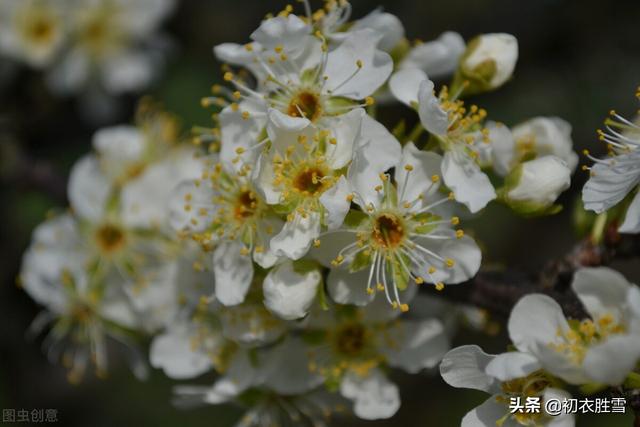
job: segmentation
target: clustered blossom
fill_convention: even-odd
[[[430,42],[410,44],[399,18],[378,9],[354,21],[346,0],[328,0],[319,11],[303,0],[298,15],[292,6],[265,18],[244,44],[224,43],[213,47],[215,57],[224,62],[222,80],[201,103],[214,111],[214,126],[194,128],[193,144],[186,144],[174,117],[143,100],[134,123],[97,130],[92,152],[74,165],[68,187],[70,210],[39,225],[23,261],[21,285],[46,310],[34,321],[34,333],[52,325],[46,340],[51,357],[62,359],[75,382],[92,366],[100,376],[108,370],[106,343],[119,343],[140,378],[148,369],[137,342],[150,339],[149,364],[176,380],[190,382],[176,386],[173,401],[177,406],[235,403],[248,408],[238,426],[326,425],[331,414],[349,414],[369,420],[393,417],[400,407],[400,392],[388,375],[394,368],[413,374],[438,367],[447,384],[486,391],[493,396],[462,419],[462,426],[573,426],[574,416],[509,412],[511,397],[568,398],[567,386],[619,386],[635,373],[640,356],[640,290],[610,269],[582,269],[575,274],[572,288],[591,317],[566,320],[558,303],[546,295],[526,295],[514,308],[507,328],[516,350],[493,356],[472,345],[449,350],[457,319],[464,313],[482,327],[478,311],[443,302],[437,294],[449,285],[463,286],[481,270],[483,254],[473,232],[461,226],[492,203],[501,203],[522,216],[549,215],[562,209],[555,201],[569,185],[577,163],[569,124],[558,117],[535,117],[510,127],[465,98],[507,85],[517,65],[518,42],[511,34],[483,34],[466,43],[458,33],[447,32]],[[4,49],[36,67],[54,63],[52,81],[81,85],[98,77],[109,92],[142,86],[152,68],[135,51],[169,9],[171,1],[149,1],[140,17],[133,2],[90,2],[75,11],[80,27],[69,30],[61,23],[70,11],[34,0],[10,4],[21,36]],[[601,212],[622,201],[639,184],[633,161],[640,128],[615,113],[601,134],[613,154],[612,161],[598,160],[584,194],[586,208]],[[415,127],[392,126],[376,115],[376,102],[415,110]],[[635,231],[636,203],[637,195],[629,206],[623,231]],[[213,384],[190,383],[206,372],[215,373]],[[116,26],[127,34],[113,33],[110,19],[125,19]],[[106,39],[82,39],[82,28]]]
[[[79,94],[85,102],[96,109],[104,108],[105,98],[144,89],[155,79],[162,65],[164,53],[167,42],[159,30],[160,25],[175,6],[174,0],[52,0],[5,0],[0,7],[0,55],[33,68],[45,71],[46,82],[53,92],[64,94]]]

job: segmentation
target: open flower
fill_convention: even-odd
[[[490,146],[489,130],[482,127],[487,112],[473,105],[467,109],[462,101],[457,99],[458,94],[450,95],[444,87],[439,96],[434,93],[434,83],[419,69],[406,69],[394,74],[389,83],[390,88],[395,97],[407,105],[417,109],[422,124],[439,142],[444,154],[442,165],[442,176],[446,185],[452,190],[456,200],[467,206],[472,213],[478,212],[497,196],[488,176],[480,169],[479,161]]]
[[[61,49],[67,35],[67,29],[63,18],[68,11],[69,6],[60,1],[26,0],[6,0],[0,7],[0,51],[6,55],[24,61],[30,66],[40,68],[49,65]]]
[[[327,234],[318,252],[319,256],[333,254],[334,260],[330,263],[335,267],[345,263],[352,273],[367,269],[366,292],[371,296],[377,289],[384,292],[388,303],[404,311],[408,310],[408,305],[401,302],[399,291],[404,290],[412,281],[434,283],[437,289],[442,289],[445,283],[456,284],[473,277],[480,267],[481,252],[473,240],[454,228],[459,222],[459,218],[448,215],[445,205],[451,200],[451,195],[439,194],[441,157],[434,153],[419,151],[411,142],[404,147],[402,159],[396,167],[393,182],[390,175],[381,174],[378,179],[379,185],[369,180],[355,180],[353,187],[353,201],[363,210],[352,211],[345,222],[347,226]],[[355,164],[354,170],[367,166]],[[355,300],[362,299],[354,292]]]
[[[217,46],[215,50],[219,58],[238,63],[254,63],[260,65],[259,70],[251,69],[261,85],[253,89],[239,77],[230,72],[225,73],[225,80],[233,84],[237,90],[229,93],[230,102],[220,114],[220,130],[222,142],[221,160],[228,168],[234,165],[251,164],[258,154],[254,148],[262,142],[264,126],[268,123],[290,130],[300,129],[310,124],[320,129],[331,129],[340,116],[353,110],[372,103],[371,95],[384,84],[392,71],[393,63],[391,57],[376,47],[381,36],[370,29],[365,29],[350,33],[340,45],[333,50],[329,49],[323,37],[303,36],[305,30],[298,34],[297,29],[305,25],[296,15],[268,19],[263,22],[259,30],[252,35],[254,42],[241,49],[227,45]],[[271,121],[279,116],[268,113],[272,108],[278,111],[288,119]],[[225,105],[226,100],[204,98],[205,104],[213,103]],[[273,34],[268,40],[268,44],[264,39],[264,33]],[[312,38],[300,48],[300,42]],[[226,92],[220,87],[221,94]],[[243,161],[239,162],[239,154]]]
[[[401,404],[397,387],[387,377],[384,372],[385,367],[399,368],[411,373],[434,367],[448,348],[448,339],[439,320],[435,319],[407,320],[398,318],[399,312],[390,308],[384,301],[379,300],[367,306],[350,311],[335,307],[328,312],[312,314],[303,334],[303,339],[308,342],[309,370],[322,376],[328,388],[338,388],[342,396],[353,401],[355,415],[363,419],[377,419],[388,418],[395,414]]]
[[[116,0],[112,1],[99,0],[97,1],[83,1],[75,7],[70,7],[64,17],[70,33],[69,38],[71,42],[63,57],[51,71],[48,81],[52,89],[62,93],[95,92],[116,95],[141,89],[149,85],[157,72],[160,64],[158,52],[158,36],[156,32],[161,22],[171,10],[174,4],[173,0],[133,1]]]
[[[510,352],[497,355],[488,355],[475,345],[466,345],[454,349],[445,355],[440,366],[440,371],[443,379],[452,386],[480,390],[492,394],[485,402],[465,415],[460,427],[501,427],[534,426],[573,427],[575,422],[572,414],[549,415],[544,409],[547,399],[565,399],[571,396],[557,387],[557,380],[542,370],[537,359],[529,354],[518,352]],[[540,412],[512,411],[509,406],[512,398],[524,405],[529,399],[535,399],[540,405]]]
[[[572,288],[592,318],[579,321],[567,321],[559,304],[548,296],[537,294],[528,295],[522,298],[513,309],[509,321],[509,334],[515,346],[521,351],[530,353],[536,356],[544,369],[572,384],[593,383],[619,385],[633,369],[640,358],[640,290],[618,273],[607,268],[582,268],[575,273]],[[531,328],[532,321],[536,323],[536,328]]]
[[[117,277],[100,274],[98,266],[92,264],[78,223],[68,214],[47,221],[34,230],[33,243],[24,255],[20,281],[28,294],[37,302],[47,308],[33,322],[32,333],[40,333],[48,324],[52,327],[45,340],[48,355],[53,360],[61,359],[69,369],[68,380],[75,383],[81,380],[87,370],[93,363],[97,375],[104,375],[108,372],[107,342],[111,341],[117,343],[129,362],[134,373],[140,377],[146,377],[147,369],[143,357],[132,338],[132,332],[143,324],[126,296]]]
[[[590,177],[583,189],[582,198],[586,209],[601,213],[620,203],[626,196],[636,189],[640,181],[640,153],[637,149],[640,144],[640,126],[612,111],[611,117],[605,121],[606,131],[599,131],[600,140],[607,144],[610,158],[599,159],[592,156],[586,151],[587,156],[594,161],[594,165],[590,168]],[[620,232],[631,233],[640,232],[640,197],[636,194],[627,209],[626,217],[620,228]]]

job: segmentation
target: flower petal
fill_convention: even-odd
[[[508,407],[497,401],[496,396],[492,396],[483,403],[466,414],[462,420],[461,427],[492,427],[497,425],[499,420],[505,416],[508,412]],[[506,422],[499,424],[503,427],[516,427],[517,423],[508,418]]]
[[[212,366],[211,359],[207,353],[193,350],[192,345],[192,335],[188,325],[179,323],[174,325],[168,330],[163,333],[156,336],[151,343],[150,350],[150,362],[153,367],[162,369],[167,376],[173,379],[184,379],[193,378],[202,374],[210,370]]]
[[[512,310],[508,323],[508,329],[510,338],[517,349],[523,352],[532,352],[536,344],[548,345],[557,341],[559,332],[563,333],[569,330],[569,326],[560,306],[557,302],[548,296],[540,294],[529,294],[520,299]],[[535,328],[531,327],[535,324]]]
[[[292,320],[304,317],[307,313],[316,296],[317,289],[321,281],[321,277],[320,273],[317,269],[301,272],[295,270],[293,262],[285,262],[272,269],[266,277],[263,284],[264,302],[265,306],[273,313],[279,317],[288,320]]]
[[[621,321],[621,312],[627,304],[628,295],[632,285],[627,281],[623,275],[616,271],[605,267],[597,268],[580,268],[574,275],[572,283],[572,288],[591,316],[595,319],[605,315],[617,315],[616,321]]]
[[[615,386],[620,385],[633,370],[640,358],[640,336],[625,335],[611,336],[603,342],[589,348],[586,355],[583,363],[585,371],[590,378],[599,383]]]
[[[395,414],[400,406],[400,396],[397,386],[389,381],[383,373],[379,369],[375,369],[368,372],[367,376],[361,376],[355,373],[350,372],[343,379],[340,386],[340,392],[344,397],[354,401],[354,405],[353,409],[356,416],[362,419],[370,420],[383,419],[389,418]]]
[[[293,219],[285,223],[281,231],[271,239],[270,246],[275,255],[286,257],[293,260],[297,260],[303,257],[309,250],[313,242],[320,234],[321,221],[319,213],[313,212],[308,212],[304,218],[300,213],[296,212]]]
[[[401,206],[403,201],[413,202],[421,195],[427,196],[436,192],[439,187],[439,179],[434,182],[433,177],[440,177],[442,157],[436,153],[419,150],[412,142],[408,142],[403,148],[401,161],[395,171],[395,177],[399,187],[399,194],[403,198],[398,202]],[[406,170],[411,167],[411,172]]]
[[[470,157],[464,154],[449,151],[445,153],[442,168],[443,177],[446,184],[454,193],[455,199],[466,206],[473,214],[482,209],[492,200],[496,198],[496,193],[488,177]]]
[[[619,228],[619,232],[624,233],[640,233],[640,191],[634,197],[631,203],[628,207],[626,212],[624,221]]]
[[[92,155],[88,155],[79,160],[72,168],[68,185],[68,195],[71,206],[76,214],[80,217],[84,219],[95,223],[100,221],[105,213],[107,199],[111,191],[112,186],[107,177],[101,171],[98,160]]]
[[[382,36],[369,28],[353,32],[334,50],[329,52],[325,70],[325,74],[328,78],[324,89],[333,96],[342,96],[353,99],[359,100],[371,95],[386,82],[393,69],[393,59],[386,53],[378,50],[377,45]],[[361,61],[361,67],[357,66],[357,61]]]
[[[398,323],[398,336],[402,340],[393,348],[385,348],[384,352],[391,366],[401,368],[410,373],[417,373],[426,368],[431,368],[437,365],[449,348],[449,340],[440,321],[436,319],[428,319],[420,321],[409,321]]]
[[[221,243],[215,250],[213,256],[213,267],[216,281],[215,290],[215,296],[223,305],[230,306],[241,304],[243,302],[252,282],[254,272],[251,257],[247,255],[242,255],[241,250],[244,246],[240,243],[235,241]]]
[[[398,71],[392,75],[389,81],[389,89],[396,99],[408,106],[413,108],[418,103],[420,88],[423,81],[427,81],[428,77],[421,69],[409,68]]]
[[[418,110],[420,120],[425,129],[431,133],[438,136],[442,136],[446,135],[449,125],[449,121],[448,114],[441,108],[439,99],[436,96],[434,92],[434,84],[431,80],[428,80],[421,82],[418,94],[418,101],[419,105]]]
[[[485,371],[487,366],[496,356],[490,355],[486,353],[479,347],[475,345],[465,345],[451,350],[445,355],[440,365],[440,372],[443,379],[446,383],[454,387],[474,389],[488,392],[492,392],[497,386],[494,378],[488,375]]]
[[[347,269],[330,269],[327,279],[327,290],[332,300],[339,304],[349,304],[359,306],[363,306],[368,304],[375,298],[375,294],[368,294],[366,291],[366,282],[368,278],[369,270],[365,269],[355,273],[350,273]]]
[[[341,226],[349,210],[351,203],[346,197],[351,193],[351,188],[348,182],[344,176],[340,176],[338,182],[331,188],[323,193],[319,199],[326,211],[325,221],[329,230],[334,230]]]
[[[499,354],[486,366],[485,371],[488,375],[499,380],[499,381],[504,382],[519,378],[525,377],[541,368],[540,364],[535,356],[525,353],[515,351]]]
[[[400,69],[416,68],[425,72],[430,76],[435,78],[453,74],[457,67],[461,56],[465,49],[465,41],[459,33],[447,31],[443,33],[436,39],[432,41],[420,44],[412,48],[399,65]]]

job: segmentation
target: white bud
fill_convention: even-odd
[[[578,162],[578,156],[573,150],[573,142],[571,138],[571,125],[564,120],[556,117],[537,117],[526,121],[514,127],[512,131],[517,147],[523,150],[529,151],[537,157],[548,155],[554,155],[565,161],[570,169],[574,171]]]
[[[522,214],[533,215],[547,213],[560,194],[570,186],[571,170],[563,160],[555,156],[544,156],[521,164],[512,171],[506,179],[505,186],[501,191],[503,200],[513,209]]]
[[[479,92],[494,89],[505,83],[512,76],[518,57],[518,42],[514,36],[504,33],[494,33],[481,35],[470,41],[461,61],[460,68],[461,77],[470,83],[468,92]]]

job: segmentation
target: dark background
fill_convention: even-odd
[[[241,413],[236,407],[209,407],[192,411],[178,411],[169,404],[172,382],[156,372],[147,383],[138,383],[121,365],[105,380],[87,379],[80,387],[67,384],[64,369],[48,364],[40,349],[40,340],[26,341],[25,331],[39,309],[15,284],[22,253],[28,244],[31,232],[50,209],[65,209],[64,185],[70,167],[79,156],[90,149],[90,137],[97,126],[129,121],[137,100],[125,98],[120,116],[104,123],[86,123],[73,99],[55,99],[45,90],[40,73],[20,68],[9,82],[0,87],[0,393],[0,408],[57,408],[61,426],[147,425],[152,426],[232,426]],[[520,57],[513,80],[499,91],[472,100],[487,108],[490,117],[511,125],[536,115],[557,115],[573,124],[573,138],[578,152],[587,147],[598,155],[605,150],[596,142],[595,131],[612,107],[630,118],[639,106],[633,94],[640,83],[640,39],[638,35],[639,1],[501,0],[402,0],[373,2],[353,0],[355,19],[379,4],[402,19],[409,39],[431,40],[446,30],[456,30],[467,39],[484,32],[509,32],[519,39]],[[200,108],[199,100],[220,77],[219,67],[212,55],[212,46],[225,41],[245,42],[266,13],[282,9],[287,3],[270,0],[183,0],[164,28],[175,41],[175,50],[164,77],[148,92],[182,117],[185,126],[209,124],[209,113]],[[547,260],[565,253],[575,239],[569,214],[586,176],[578,169],[571,191],[562,196],[565,212],[552,217],[530,220],[519,219],[498,206],[484,211],[476,230],[486,247],[486,260],[534,272]],[[482,393],[450,389],[435,375],[408,376],[400,373],[395,379],[402,385],[402,408],[392,420],[364,423],[351,419],[336,421],[335,425],[407,426],[457,426],[464,413],[488,397]],[[462,331],[455,344],[474,342],[482,344],[487,351],[503,352],[507,341],[502,332],[497,339]],[[577,426],[631,426],[631,416],[612,415],[579,419]],[[405,111],[382,109],[381,119],[390,125]],[[620,266],[632,281],[640,279],[639,271],[631,266]]]

